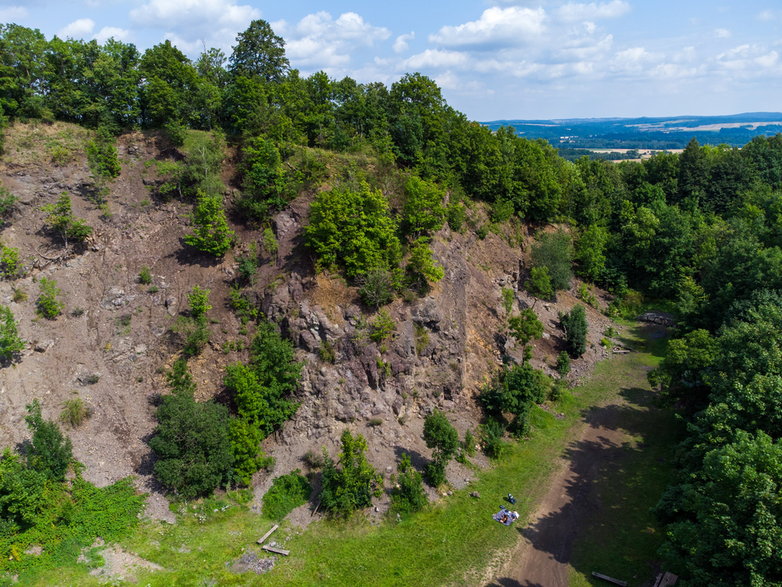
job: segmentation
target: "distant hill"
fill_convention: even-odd
[[[727,144],[733,146],[743,146],[756,135],[772,135],[782,132],[782,112],[763,112],[718,116],[687,116],[665,117],[528,120],[499,120],[482,123],[494,130],[502,126],[513,126],[521,136],[532,138],[545,138],[555,147],[574,148],[675,149],[684,147],[694,137],[702,144]]]

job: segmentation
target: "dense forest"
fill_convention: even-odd
[[[430,250],[431,235],[445,222],[458,229],[470,201],[487,203],[493,223],[522,222],[535,229],[552,223],[568,228],[541,242],[538,251],[544,258],[530,276],[529,287],[546,299],[559,289],[555,259],[571,256],[575,274],[615,295],[614,309],[633,308],[643,299],[664,302],[675,308],[678,325],[662,365],[649,376],[688,424],[677,458],[679,477],[660,500],[657,512],[668,533],[662,554],[672,569],[699,585],[769,585],[782,583],[782,272],[782,135],[756,137],[741,148],[702,146],[693,138],[681,155],[662,153],[642,162],[566,161],[546,141],[524,139],[508,126],[491,131],[448,106],[434,81],[415,72],[390,85],[331,79],[323,71],[304,78],[287,61],[283,41],[260,19],[239,35],[230,57],[213,48],[192,61],[168,41],[140,53],[131,43],[47,39],[38,31],[12,24],[0,25],[0,125],[31,119],[72,122],[97,130],[89,154],[97,176],[116,174],[115,136],[133,129],[161,130],[185,155],[169,167],[159,192],[193,203],[193,233],[184,240],[197,250],[220,258],[233,244],[225,213],[267,232],[269,218],[323,171],[303,148],[372,154],[380,164],[406,171],[405,202],[390,202],[380,187],[357,171],[315,198],[304,239],[319,267],[335,269],[360,288],[365,304],[377,309],[398,295],[420,295],[443,275]],[[172,391],[158,408],[159,429],[150,444],[158,456],[155,472],[165,487],[187,498],[207,494],[216,487],[244,483],[265,463],[257,445],[297,409],[289,395],[300,375],[291,344],[262,320],[246,364],[231,365],[224,378],[232,406],[195,402],[186,360],[203,347],[210,292],[195,288],[181,326],[184,357],[167,376]],[[14,557],[12,535],[28,527],[47,501],[65,499],[51,487],[63,478],[63,467],[6,453],[0,463],[0,551]],[[339,515],[370,503],[374,478],[363,457],[363,439],[345,436],[339,463],[324,463],[324,505]],[[525,410],[547,384],[527,363],[512,368],[481,397],[488,414],[514,413],[509,432],[523,431]],[[448,460],[458,455],[459,439],[437,411],[424,431],[437,455],[425,474],[435,486]],[[225,143],[236,148],[241,196],[230,211],[224,209],[219,167]],[[80,241],[89,234],[64,201],[51,209],[51,227],[65,240]],[[405,507],[420,502],[420,476],[408,464],[401,470]],[[9,310],[2,307],[5,325],[0,358],[7,359],[20,349]],[[59,449],[68,449],[31,405],[28,422],[32,430],[45,432]],[[520,316],[514,326],[521,342],[535,338],[535,316]],[[3,246],[0,276],[13,280],[17,266],[13,250]],[[255,320],[257,310],[238,294],[233,304]],[[0,218],[12,212],[14,195],[1,193]],[[382,341],[387,326],[378,318],[371,332]],[[579,330],[578,315],[562,320]],[[577,338],[567,352],[578,357]],[[242,260],[249,275],[254,260]],[[179,439],[188,437],[186,455]]]

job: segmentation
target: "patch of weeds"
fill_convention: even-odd
[[[232,286],[229,291],[228,302],[229,306],[244,325],[251,320],[257,319],[258,315],[258,310],[243,291],[237,286]]]
[[[138,278],[138,282],[144,285],[148,285],[152,283],[152,276],[150,268],[147,266],[142,266],[139,271]]]
[[[85,385],[93,385],[97,383],[100,379],[100,374],[96,373],[92,373],[84,377],[82,380]]]
[[[328,341],[324,341],[320,346],[318,350],[318,355],[321,361],[328,363],[335,363],[336,359],[336,352],[332,344]]]
[[[429,333],[428,329],[422,324],[414,323],[414,327],[415,345],[416,353],[419,355],[428,347],[430,342]]]
[[[585,283],[581,283],[576,296],[588,305],[594,308],[598,308],[599,305],[596,297]]]
[[[64,402],[64,406],[60,416],[60,421],[74,428],[78,427],[90,417],[91,413],[90,409],[81,398],[74,398]]]
[[[387,378],[391,376],[392,372],[390,362],[385,361],[380,357],[376,357],[376,364],[381,377]]]
[[[515,299],[515,292],[513,288],[502,288],[502,300],[505,311],[509,314],[512,312]]]
[[[125,314],[116,318],[115,323],[119,331],[120,335],[124,336],[130,333],[131,329],[132,314]]]
[[[82,308],[74,308],[70,313],[71,316],[75,318],[81,317],[84,313],[86,311]]]
[[[23,288],[19,287],[20,288],[13,288],[12,300],[17,303],[23,302],[27,300],[28,296],[26,292]]]
[[[319,469],[323,467],[324,463],[324,457],[322,453],[314,450],[309,450],[302,456],[302,461],[311,469]]]
[[[370,427],[377,427],[382,426],[383,422],[382,418],[374,417],[376,418],[372,418],[367,421],[367,426]]]
[[[158,286],[155,285],[151,285],[147,290],[148,293],[153,294],[157,293],[161,290],[160,289]]]
[[[307,478],[301,475],[301,470],[297,469],[288,474],[278,477],[274,480],[270,489],[264,494],[262,510],[264,515],[271,519],[280,521],[293,510],[306,502],[311,492],[311,486]]]
[[[18,249],[0,244],[0,278],[11,279],[15,279],[21,277],[26,272],[20,258]]]

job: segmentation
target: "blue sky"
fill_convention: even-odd
[[[235,38],[254,18],[264,18],[286,41],[286,50],[292,65],[306,75],[322,69],[335,79],[348,75],[362,82],[379,81],[390,84],[407,72],[419,71],[438,81],[448,102],[472,119],[656,116],[725,114],[782,109],[782,4],[777,0],[745,0],[741,2],[712,0],[604,0],[600,1],[450,0],[336,1],[181,0],[0,0],[0,20],[40,29],[45,35],[102,40],[112,36],[135,44],[142,50],[168,38],[194,59],[204,47],[220,47],[229,54]]]

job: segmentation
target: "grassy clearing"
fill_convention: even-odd
[[[166,568],[165,573],[135,572],[141,585],[197,584],[330,585],[360,584],[385,585],[471,585],[479,583],[483,571],[494,559],[513,548],[519,535],[492,521],[491,516],[509,491],[518,497],[519,525],[529,516],[546,488],[559,456],[572,439],[576,425],[588,407],[615,397],[619,390],[645,384],[645,374],[662,348],[661,343],[647,352],[632,353],[599,364],[591,381],[567,394],[551,410],[565,415],[559,420],[550,412],[536,407],[532,414],[533,431],[530,440],[514,445],[508,456],[492,470],[481,472],[470,486],[400,523],[391,522],[375,526],[360,517],[346,523],[319,521],[304,532],[283,525],[273,538],[293,552],[289,558],[279,558],[273,571],[263,576],[232,574],[226,566],[247,550],[258,551],[255,541],[273,522],[234,503],[212,500],[183,512],[177,525],[145,523],[132,538],[123,542],[124,548]],[[603,540],[612,540],[610,556],[634,561],[650,559],[657,545],[612,535],[622,519],[626,528],[644,528],[650,523],[642,515],[628,523],[625,510],[635,508],[637,487],[649,487],[649,500],[655,500],[654,489],[645,479],[647,462],[656,458],[644,456],[637,464],[627,463],[625,481],[607,480],[614,484],[628,482],[636,489],[627,489],[624,500],[610,506],[613,521],[606,521],[605,531],[590,538],[603,549]],[[65,568],[60,576],[41,577],[40,584],[61,584],[64,576],[68,583],[91,584],[83,564],[81,575]],[[579,550],[579,569],[601,563],[598,552],[592,552]],[[639,330],[631,333],[629,342],[638,348],[642,343]],[[469,498],[470,491],[479,491],[481,499]]]
[[[681,429],[670,410],[655,407],[653,395],[645,378],[646,370],[640,369],[629,374],[621,392],[632,408],[623,412],[622,425],[631,438],[619,451],[614,468],[602,471],[596,483],[595,492],[603,506],[599,517],[586,525],[574,547],[570,584],[574,586],[601,585],[605,583],[591,577],[591,572],[596,571],[627,581],[630,586],[642,584],[656,573],[655,554],[662,541],[663,536],[651,511],[668,483],[673,470],[672,455]],[[639,359],[649,367],[656,366],[667,342],[665,338],[651,338]]]

